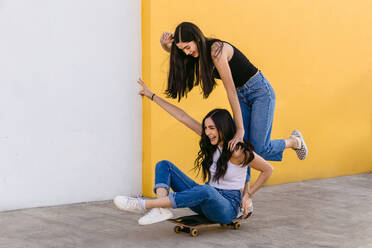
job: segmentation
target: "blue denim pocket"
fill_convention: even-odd
[[[251,92],[256,92],[257,90],[266,89],[267,87],[266,88],[266,83],[264,78],[260,78],[260,79],[255,81],[254,84],[250,85],[248,89],[248,94],[253,93]]]

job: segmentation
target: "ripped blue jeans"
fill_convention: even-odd
[[[154,193],[158,187],[167,189],[169,193],[169,198],[172,204],[172,208],[188,208],[197,213],[203,215],[209,219],[218,223],[227,224],[231,223],[233,219],[237,216],[240,207],[241,199],[241,190],[224,190],[213,187],[207,184],[203,185],[198,184],[186,175],[172,163],[164,160],[157,163],[155,171],[155,182]],[[169,192],[172,188],[173,192]]]

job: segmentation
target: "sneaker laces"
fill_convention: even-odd
[[[157,215],[161,214],[160,208],[153,208],[151,209],[147,212],[145,216],[148,217],[152,217],[153,215]]]
[[[142,210],[142,208],[140,203],[139,198],[128,197],[128,199],[127,206],[132,209],[135,209]]]

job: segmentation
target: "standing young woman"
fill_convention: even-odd
[[[142,225],[156,223],[171,218],[174,214],[167,208],[184,208],[188,207],[195,212],[203,215],[213,221],[224,224],[230,224],[239,212],[241,206],[244,210],[242,218],[247,217],[251,207],[251,198],[255,193],[272,174],[272,167],[262,158],[253,152],[253,147],[249,141],[239,142],[231,152],[228,148],[228,143],[236,133],[236,126],[229,112],[224,109],[214,109],[207,114],[201,124],[192,118],[182,110],[152,93],[140,79],[139,83],[143,88],[139,94],[152,100],[175,118],[199,135],[201,136],[199,153],[195,163],[195,168],[202,171],[203,178],[207,183],[201,186],[187,176],[172,163],[164,160],[157,163],[155,171],[155,184],[154,191],[158,198],[151,200],[146,200],[124,196],[117,196],[114,200],[115,205],[122,210],[142,213],[149,210],[138,222]],[[251,189],[246,179],[247,165],[261,172]],[[169,192],[170,188],[174,192]]]
[[[221,79],[224,84],[237,128],[236,133],[228,146],[230,150],[234,150],[235,146],[244,139],[248,139],[255,146],[255,152],[267,160],[274,161],[281,161],[285,148],[294,148],[299,159],[304,160],[308,153],[307,147],[301,134],[298,130],[294,130],[288,139],[271,140],[271,135],[276,96],[269,82],[259,70],[235,47],[229,43],[216,39],[207,38],[195,24],[184,22],[178,25],[174,33],[163,33],[160,40],[163,49],[170,53],[170,67],[168,81],[168,86],[166,92],[169,97],[181,99],[196,85],[200,85],[204,98],[208,97],[216,85],[215,78]]]

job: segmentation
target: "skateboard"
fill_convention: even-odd
[[[184,233],[190,233],[191,237],[195,237],[199,235],[199,227],[206,226],[214,225],[218,224],[222,227],[230,227],[236,230],[240,228],[241,224],[241,222],[245,220],[246,219],[239,218],[235,219],[229,224],[223,224],[212,221],[206,218],[205,216],[196,214],[197,215],[191,215],[166,220],[177,225],[173,227],[176,233],[186,232]],[[247,217],[247,218],[251,216],[253,212],[250,212]]]

